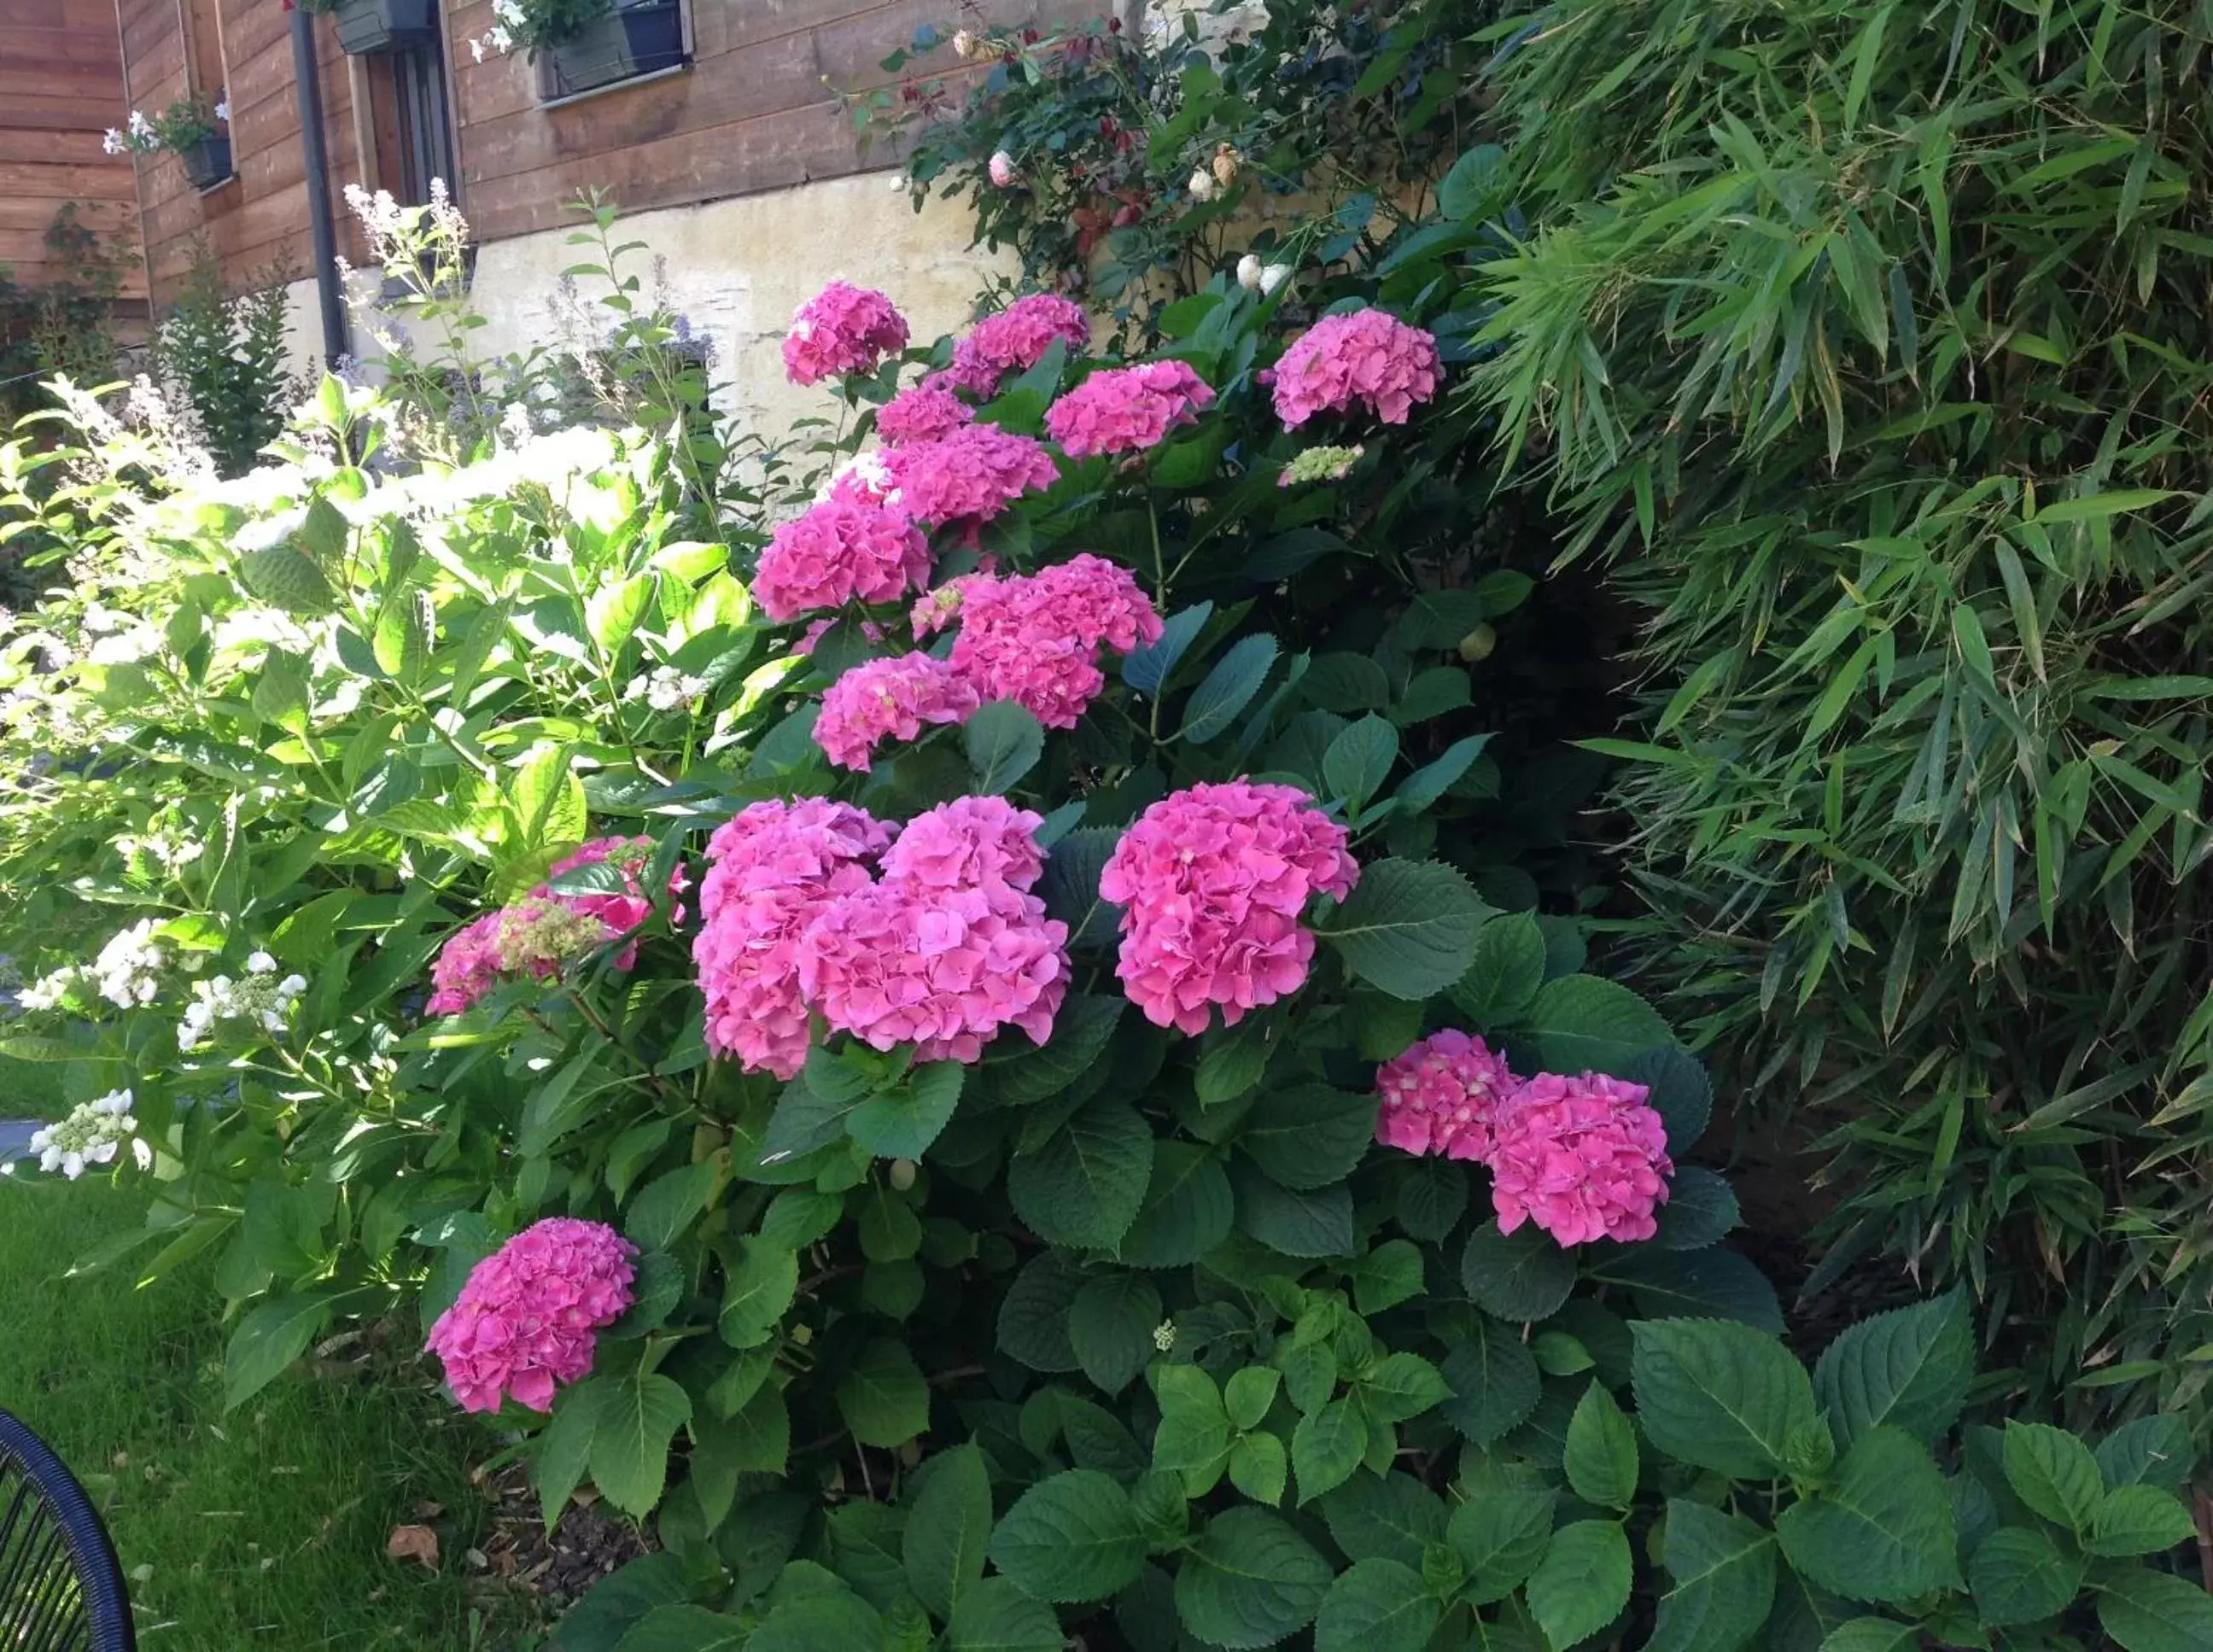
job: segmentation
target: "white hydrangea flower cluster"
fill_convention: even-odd
[[[660,667],[633,680],[626,687],[622,698],[628,702],[642,699],[655,711],[669,712],[683,709],[708,692],[711,686],[707,679],[682,673],[672,667]]]
[[[17,1007],[26,1012],[48,1011],[63,1007],[71,990],[88,978],[88,972],[80,966],[65,966],[22,986],[16,995]]]
[[[39,1130],[30,1137],[29,1149],[39,1155],[40,1169],[47,1173],[58,1172],[74,1181],[88,1167],[113,1163],[124,1143],[129,1142],[142,1168],[151,1161],[150,1150],[134,1137],[138,1123],[131,1112],[132,1091],[125,1088],[77,1106],[61,1122]]]
[[[156,920],[146,919],[119,933],[106,944],[90,968],[101,996],[120,1008],[134,1008],[150,1003],[160,991],[160,977],[168,960],[167,951],[155,937]]]
[[[1271,296],[1292,274],[1292,266],[1287,264],[1264,264],[1257,255],[1248,253],[1241,259],[1236,268],[1236,277],[1241,288]]]
[[[282,1035],[308,982],[296,972],[277,979],[277,962],[268,953],[257,950],[247,959],[246,976],[235,980],[227,974],[193,983],[193,998],[179,1025],[177,1035],[180,1050],[189,1052],[205,1044],[218,1022],[245,1023],[268,1035]]]

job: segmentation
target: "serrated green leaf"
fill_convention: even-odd
[[[1247,1113],[1235,1142],[1280,1186],[1306,1192],[1343,1180],[1358,1165],[1374,1140],[1378,1100],[1373,1094],[1361,1095],[1311,1084],[1268,1090]]]
[[[1953,1508],[1942,1476],[1923,1446],[1899,1430],[1879,1427],[1864,1433],[1844,1456],[1831,1484],[1786,1509],[1777,1521],[1777,1537],[1793,1569],[1808,1582],[1847,1599],[1881,1604],[1909,1601],[1956,1580]]]
[[[1108,1393],[1119,1393],[1155,1355],[1152,1335],[1162,1321],[1161,1300],[1152,1283],[1138,1273],[1114,1272],[1090,1279],[1078,1293],[1070,1310],[1068,1335],[1086,1376]]]
[[[986,1577],[962,1594],[947,1629],[947,1652],[1061,1652],[1067,1642],[1050,1606],[1031,1598],[1006,1578]]]
[[[2104,1584],[2097,1599],[2100,1625],[2126,1652],[2198,1652],[2213,1643],[2213,1598],[2199,1587],[2168,1575],[2140,1570],[2123,1574]]]
[[[1966,1577],[1983,1623],[1997,1627],[2036,1623],[2055,1615],[2073,1601],[2082,1583],[2083,1563],[2064,1555],[2042,1532],[2013,1527],[1992,1533],[1976,1550],[1969,1563]]]
[[[1894,1426],[1924,1442],[1934,1442],[1959,1419],[1974,1371],[1975,1352],[1964,1295],[1956,1291],[1933,1301],[1883,1314],[1847,1328],[1825,1350],[1815,1369],[1816,1394],[1842,1448],[1872,1426]]]
[[[1522,1018],[1520,1033],[1533,1046],[1545,1071],[1619,1073],[1624,1064],[1643,1051],[1673,1044],[1673,1034],[1663,1017],[1637,994],[1614,982],[1590,975],[1571,974],[1545,983]]]
[[[1177,1612],[1186,1630],[1207,1644],[1237,1651],[1272,1646],[1313,1622],[1333,1581],[1332,1569],[1323,1557],[1282,1519],[1259,1509],[1239,1508],[1213,1518],[1178,1570],[1174,1591]]]
[[[1552,1539],[1556,1497],[1550,1488],[1497,1482],[1471,1489],[1470,1499],[1452,1512],[1446,1539],[1462,1563],[1468,1582],[1467,1599],[1479,1606],[1503,1599],[1523,1584],[1544,1558]]]
[[[1399,748],[1399,732],[1387,718],[1372,713],[1350,724],[1336,736],[1324,753],[1321,775],[1330,796],[1344,800],[1356,808],[1381,791],[1397,760]]]
[[[959,1446],[932,1459],[927,1478],[915,1498],[904,1539],[903,1564],[906,1582],[918,1600],[941,1622],[955,1612],[967,1594],[981,1583],[993,1521],[990,1478],[983,1456],[973,1442]]]
[[[2083,1546],[2088,1553],[2106,1558],[2124,1558],[2158,1554],[2193,1539],[2197,1531],[2189,1509],[2172,1493],[2161,1487],[2146,1484],[2124,1484],[2106,1492],[2099,1504]]]
[[[1482,1224],[1472,1231],[1461,1256],[1461,1282],[1470,1298],[1487,1313],[1509,1321],[1530,1322],[1551,1317],[1566,1300],[1573,1288],[1576,1270],[1574,1258],[1533,1224],[1525,1224],[1511,1234],[1502,1234],[1494,1225]]]
[[[1033,1153],[1017,1155],[1009,1166],[1006,1186],[1015,1212],[1039,1235],[1052,1243],[1113,1250],[1131,1227],[1144,1201],[1154,1156],[1154,1135],[1142,1117],[1125,1101],[1103,1097],[1084,1106]]]
[[[1773,1479],[1786,1472],[1787,1452],[1794,1434],[1819,1425],[1812,1386],[1804,1369],[1778,1341],[1730,1321],[1673,1320],[1635,1323],[1632,1379],[1639,1423],[1655,1448],[1682,1461],[1742,1479]]]
[[[625,1513],[642,1519],[659,1504],[663,1490],[670,1447],[677,1431],[691,1418],[691,1401],[684,1388],[665,1375],[640,1372],[613,1380],[600,1393],[588,1453],[593,1482],[611,1503]]]
[[[1344,905],[1319,928],[1355,974],[1385,993],[1409,1000],[1426,999],[1460,981],[1473,959],[1477,936],[1492,912],[1458,870],[1437,863],[1387,859],[1368,866]]]
[[[1143,1566],[1148,1540],[1127,1493],[1106,1472],[1077,1469],[1054,1475],[1030,1488],[1005,1515],[992,1533],[988,1551],[991,1563],[1034,1600],[1059,1602],[1080,1602],[1107,1598],[1135,1582]]]
[[[2003,1451],[2003,1472],[2012,1490],[2032,1511],[2081,1535],[2089,1530],[2104,1496],[2103,1478],[2089,1448],[2069,1431],[2051,1425],[2010,1421],[2005,1425]]]
[[[1361,1466],[1369,1445],[1369,1427],[1364,1413],[1349,1398],[1331,1400],[1313,1414],[1301,1418],[1294,1431],[1291,1447],[1292,1466],[1297,1480],[1299,1503],[1304,1504],[1342,1484]]]
[[[1442,1617],[1442,1603],[1428,1592],[1418,1572],[1390,1558],[1360,1560],[1335,1579],[1315,1620],[1314,1652],[1423,1652]]]
[[[1672,1583],[1659,1604],[1657,1625],[1643,1652],[1735,1652],[1753,1640],[1769,1617],[1776,1588],[1776,1546],[1771,1535],[1749,1520],[1686,1500],[1671,1499],[1667,1506],[1663,1557]]]
[[[1563,1466],[1571,1487],[1582,1500],[1600,1507],[1626,1511],[1634,1500],[1640,1468],[1635,1429],[1602,1383],[1592,1382],[1587,1387],[1568,1427]]]
[[[1201,745],[1224,732],[1263,685],[1278,652],[1277,639],[1263,632],[1244,636],[1218,660],[1185,704],[1183,724],[1177,738]]]
[[[1627,1539],[1621,1528],[1612,1521],[1585,1520],[1558,1530],[1525,1586],[1524,1594],[1531,1613],[1554,1647],[1570,1647],[1612,1623],[1627,1603],[1632,1578],[1632,1565]]]
[[[1529,1350],[1509,1328],[1486,1315],[1478,1320],[1472,1331],[1448,1350],[1439,1369],[1454,1396],[1444,1403],[1444,1414],[1464,1436],[1478,1446],[1491,1444],[1527,1419],[1541,1394],[1539,1375]]]
[[[1043,753],[1044,730],[1035,716],[1024,707],[1011,701],[992,701],[972,714],[962,727],[962,741],[979,794],[1001,794],[1009,790],[1034,766]]]
[[[875,1338],[863,1344],[836,1387],[836,1403],[847,1428],[859,1443],[888,1448],[902,1445],[929,1429],[930,1393],[926,1381],[905,1344],[888,1338]]]

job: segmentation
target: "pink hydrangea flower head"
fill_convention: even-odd
[[[579,910],[563,898],[547,898],[533,893],[500,910],[492,948],[500,968],[510,976],[527,973],[544,980],[558,976],[564,966],[584,959],[610,937],[599,916]]]
[[[788,1080],[802,1067],[809,1041],[808,1015],[798,980],[798,947],[808,924],[830,901],[871,885],[866,863],[887,845],[891,830],[857,808],[820,798],[789,803],[773,800],[753,804],[712,834],[707,852],[710,865],[700,887],[701,926],[692,950],[706,1006],[704,1039],[711,1052],[735,1055],[747,1070],[766,1070]]]
[[[1165,359],[1094,374],[1056,402],[1045,416],[1047,432],[1072,458],[1143,452],[1158,444],[1173,429],[1196,422],[1198,412],[1212,403],[1215,393],[1186,363]]]
[[[1042,360],[1056,340],[1065,341],[1073,353],[1088,351],[1091,338],[1091,320],[1078,303],[1052,294],[1031,294],[1016,300],[1004,310],[982,320],[956,345],[948,375],[948,382],[981,395],[993,394],[1005,374],[1027,370]]]
[[[938,440],[910,443],[887,451],[883,460],[894,490],[893,502],[915,521],[930,527],[957,526],[971,531],[1000,515],[1012,501],[1030,491],[1052,486],[1059,473],[1048,451],[1036,441],[989,425],[966,424]]]
[[[1607,1238],[1624,1242],[1650,1239],[1656,1231],[1655,1209],[1668,1198],[1667,1178],[1673,1173],[1661,1116],[1647,1104],[1647,1088],[1598,1073],[1578,1076],[1540,1075],[1519,1088],[1496,1117],[1491,1155],[1493,1204],[1503,1234],[1530,1220],[1564,1247]]]
[[[949,661],[954,670],[973,683],[982,700],[1008,699],[1021,704],[1048,728],[1073,728],[1106,683],[1097,661],[1102,646],[1125,654],[1162,635],[1161,618],[1130,570],[1088,552],[1032,575],[1003,579],[972,576],[957,582],[957,609],[961,624]],[[944,610],[942,603],[927,617],[918,606],[916,628]]]
[[[911,819],[881,858],[883,881],[924,892],[963,888],[1020,893],[1028,892],[1042,875],[1046,857],[1034,835],[1044,822],[1039,814],[1017,808],[997,796],[962,797],[938,806]]]
[[[887,448],[941,439],[974,420],[974,409],[949,390],[924,383],[898,393],[878,412],[876,431],[879,438]]]
[[[1009,153],[1003,149],[995,151],[989,159],[987,170],[990,180],[997,188],[1011,188],[1020,181],[1021,174]]]
[[[432,967],[432,993],[425,1008],[434,1017],[461,1014],[499,986],[503,975],[497,943],[503,912],[497,909],[481,915],[447,937]]]
[[[1378,1070],[1377,1088],[1381,1099],[1376,1141],[1415,1155],[1435,1154],[1458,1160],[1487,1161],[1492,1146],[1495,1116],[1520,1084],[1502,1054],[1491,1051],[1481,1038],[1458,1030],[1443,1030],[1421,1040]]]
[[[1007,889],[923,887],[905,881],[867,885],[830,902],[808,927],[798,956],[802,997],[831,1025],[881,1051],[913,1044],[917,1060],[973,1063],[1004,1026],[1016,1026],[1040,1045],[1048,1039],[1069,979],[1065,925],[1046,917],[1041,899]]]
[[[547,881],[532,892],[538,899],[556,900],[573,911],[598,919],[608,940],[631,937],[613,960],[617,969],[627,971],[635,966],[637,950],[636,933],[651,916],[651,903],[642,889],[642,873],[655,846],[650,836],[608,836],[588,841],[551,866]],[[551,881],[582,866],[609,863],[620,869],[625,887],[622,892],[554,895]]]
[[[1294,787],[1241,782],[1198,784],[1152,804],[1124,836],[1102,869],[1100,896],[1124,908],[1118,972],[1127,996],[1155,1024],[1197,1035],[1210,1025],[1211,1006],[1222,1007],[1225,1025],[1299,988],[1306,979],[1315,942],[1300,919],[1315,893],[1345,895],[1359,876],[1344,832]]]
[[[975,688],[947,663],[920,651],[897,657],[869,661],[847,671],[824,693],[813,735],[832,764],[863,772],[870,771],[873,750],[886,738],[914,741],[925,725],[960,723],[980,704]]]
[[[910,336],[907,323],[885,294],[835,280],[800,308],[782,349],[789,380],[797,385],[812,385],[829,377],[872,371],[887,356],[904,350]]]
[[[835,493],[778,527],[759,556],[753,584],[754,594],[770,619],[782,624],[817,610],[839,607],[852,600],[875,604],[896,600],[928,582],[930,558],[927,539],[902,511],[864,498]]]
[[[1274,407],[1286,426],[1295,429],[1320,412],[1349,412],[1356,405],[1364,405],[1385,424],[1405,424],[1413,405],[1433,399],[1442,381],[1442,367],[1435,336],[1380,310],[1370,308],[1324,317],[1288,346],[1274,369]]]
[[[558,1217],[540,1222],[513,1238],[473,1269],[456,1301],[434,1324],[426,1345],[442,1360],[449,1386],[464,1411],[496,1412],[507,1397],[540,1413],[550,1411],[557,1384],[576,1382],[590,1373],[599,1331],[618,1320],[633,1302],[637,1247],[613,1229],[594,1222]]]

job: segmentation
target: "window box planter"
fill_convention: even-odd
[[[344,0],[333,9],[337,38],[342,50],[353,55],[371,55],[404,51],[430,44],[437,38],[438,0]]]
[[[228,180],[233,174],[230,139],[226,135],[207,136],[177,151],[189,181],[198,190],[206,191]]]
[[[593,23],[571,40],[549,50],[551,97],[562,98],[680,65],[686,61],[680,0],[646,0],[646,3],[623,5]]]

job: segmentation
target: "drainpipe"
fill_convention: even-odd
[[[312,246],[320,302],[326,368],[348,352],[348,330],[338,269],[335,233],[330,196],[320,75],[312,14],[296,5],[290,10],[291,40],[298,92]]]

